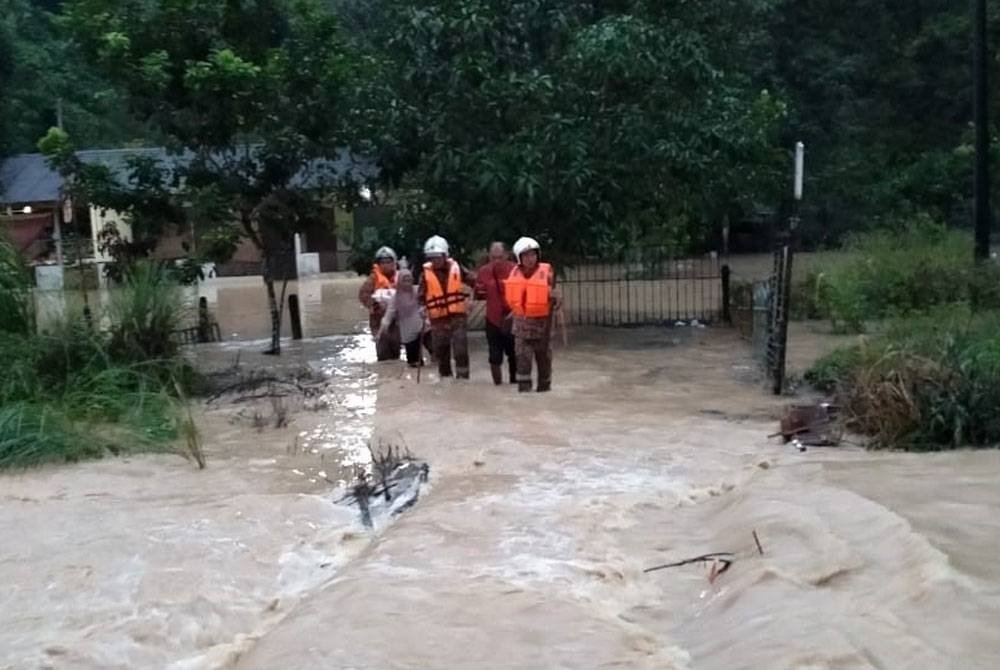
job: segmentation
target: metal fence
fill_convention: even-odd
[[[723,314],[722,266],[716,255],[710,254],[701,257],[675,258],[659,248],[643,248],[612,257],[594,258],[553,259],[557,274],[557,284],[563,297],[564,311],[568,325],[618,326],[671,325],[679,321],[709,323],[720,320]],[[470,304],[469,327],[473,329],[484,328],[484,302],[475,301]]]
[[[567,262],[561,269],[558,281],[562,292],[567,317],[570,323],[580,325],[615,326],[668,325],[680,321],[712,322],[721,318],[723,311],[723,298],[721,265],[715,253],[700,257],[675,258],[659,248],[642,248],[611,258],[590,258]]]

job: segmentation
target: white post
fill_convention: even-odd
[[[795,169],[794,184],[794,197],[796,201],[801,201],[803,192],[804,160],[804,144],[800,141],[796,143],[795,152]]]

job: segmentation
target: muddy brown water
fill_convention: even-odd
[[[425,369],[420,382],[401,363],[372,364],[374,353],[365,335],[290,344],[280,366],[311,365],[332,375],[330,408],[298,408],[286,430],[247,425],[242,403],[204,409],[200,414],[210,466],[202,473],[175,456],[141,456],[1,477],[0,667],[7,668],[720,668],[1000,668],[1000,573],[991,557],[1000,539],[1000,451],[878,455],[850,447],[799,452],[767,439],[782,403],[762,393],[744,345],[730,330],[571,330],[569,349],[557,348],[554,392],[523,395],[489,384],[482,344],[475,338],[472,382],[442,381]],[[361,529],[355,509],[334,504],[337,481],[363,460],[368,437],[404,442],[432,465],[430,486],[414,509],[374,534]],[[644,573],[650,567],[720,550],[736,555],[731,568],[711,583],[704,564]],[[240,349],[243,365],[275,365],[243,344],[200,348],[215,365],[227,365]],[[804,329],[793,334],[793,354],[804,360],[823,347],[823,336]],[[759,555],[751,531],[757,530],[765,554]]]

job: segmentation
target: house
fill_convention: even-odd
[[[52,268],[54,274],[61,275],[62,266],[77,263],[100,265],[110,260],[101,248],[98,234],[108,226],[115,227],[124,238],[132,237],[128,223],[121,213],[98,208],[89,203],[68,203],[63,200],[63,180],[42,154],[21,154],[0,161],[0,224],[30,265]],[[331,217],[329,232],[321,232],[295,241],[296,272],[300,274],[346,270],[353,234],[353,215],[338,209]],[[135,157],[147,157],[164,162],[189,160],[184,156],[171,155],[163,148],[126,149],[81,151],[77,154],[84,163],[106,165],[113,174],[124,179],[128,172],[128,159]],[[169,260],[186,256],[189,249],[197,249],[198,236],[195,230],[174,230],[158,238],[153,257]],[[260,252],[247,240],[243,240],[229,262],[214,269],[219,276],[259,274],[260,270]],[[373,178],[376,170],[370,161],[355,158],[345,150],[333,165],[338,174],[351,173],[362,181]],[[308,182],[310,170],[305,170],[301,179]]]

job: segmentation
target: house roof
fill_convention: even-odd
[[[45,156],[37,153],[16,155],[0,161],[0,205],[58,202],[62,183],[60,175],[50,167]],[[100,150],[87,150],[76,152],[80,159],[87,164],[105,164],[113,174],[124,175],[128,167],[127,159],[140,156],[153,158],[159,161],[187,161],[189,155],[179,156],[170,154],[162,147],[151,148]],[[374,178],[377,171],[372,161],[357,157],[343,149],[335,161],[316,161],[294,180],[301,184],[317,183],[315,168],[321,167],[339,175],[351,175],[360,179]]]

